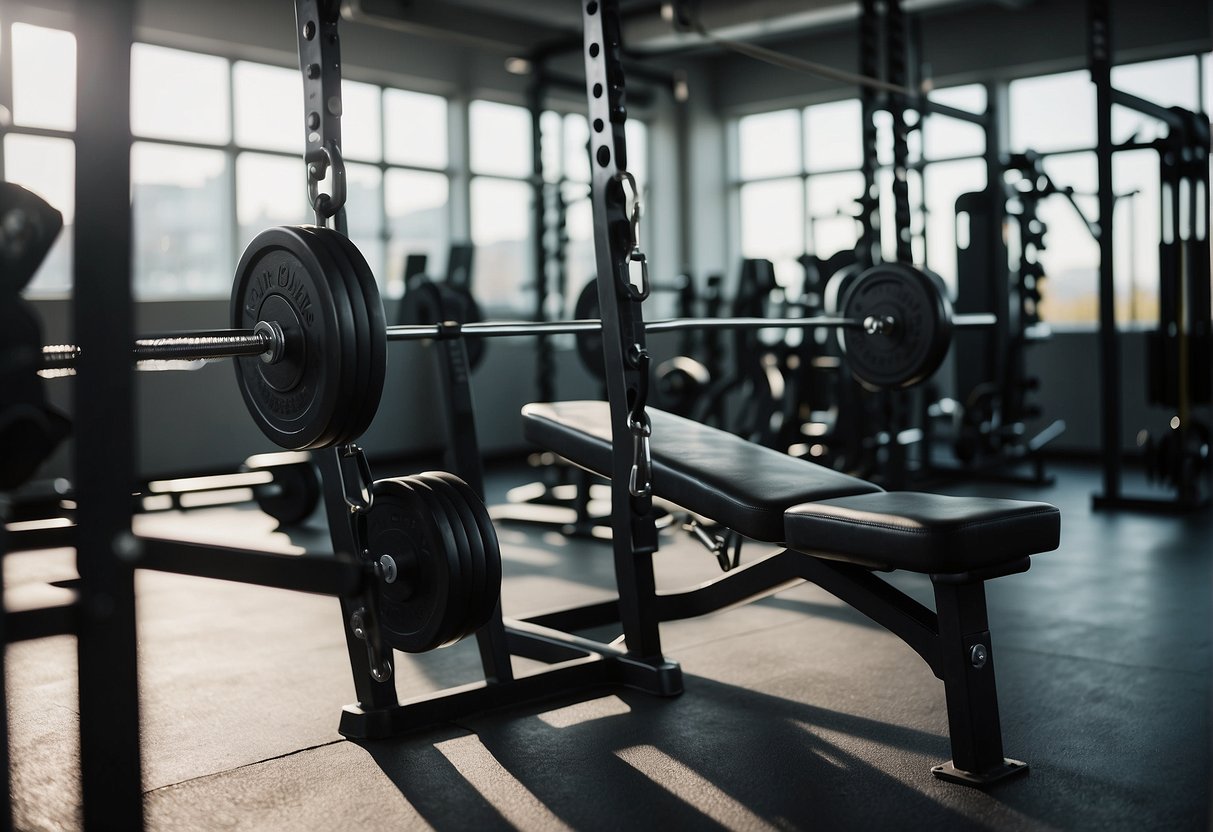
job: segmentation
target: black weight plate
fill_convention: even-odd
[[[336,234],[334,239],[344,249],[363,294],[369,326],[370,342],[369,378],[367,396],[361,407],[356,421],[350,430],[357,436],[361,436],[369,427],[377,412],[381,399],[386,376],[387,362],[387,321],[377,281],[369,265],[356,245],[344,235]]]
[[[322,490],[319,472],[314,462],[310,461],[270,466],[256,470],[266,470],[272,473],[274,479],[269,483],[253,487],[254,499],[261,510],[278,521],[279,525],[285,527],[296,526],[310,517],[318,505]]]
[[[492,612],[492,608],[485,609],[487,599],[492,596],[488,582],[485,546],[474,513],[466,503],[464,496],[436,472],[426,472],[415,477],[426,484],[454,510],[459,518],[468,542],[472,569],[470,584],[472,590],[470,600],[466,634],[471,635],[485,624]]]
[[[841,305],[856,277],[863,271],[863,267],[857,263],[850,263],[833,272],[826,282],[822,301],[824,313],[829,316],[835,316],[840,314]]]
[[[858,276],[844,299],[841,313],[844,318],[862,321],[870,316],[894,318],[895,324],[891,334],[868,335],[863,329],[848,328],[840,331],[848,369],[861,383],[870,388],[904,388],[919,383],[933,374],[943,360],[951,343],[952,317],[951,305],[937,277],[904,264],[890,263],[874,267]]]
[[[472,588],[469,578],[471,571],[470,547],[458,515],[450,508],[426,485],[414,476],[405,476],[396,480],[408,488],[428,509],[435,522],[437,531],[443,541],[447,553],[456,565],[456,571],[452,572],[445,619],[444,644],[453,644],[464,636],[469,613]]]
[[[462,290],[421,278],[416,278],[408,287],[402,299],[398,319],[403,325],[429,325],[449,321],[472,323],[481,321],[480,309],[472,297]],[[474,369],[481,363],[485,350],[485,341],[481,338],[465,338],[469,369]]]
[[[370,382],[371,364],[370,352],[372,347],[370,329],[364,294],[357,276],[344,249],[336,239],[344,235],[331,229],[317,226],[300,226],[301,230],[312,237],[326,252],[335,276],[340,276],[346,289],[344,297],[350,306],[353,324],[351,332],[355,335],[346,346],[352,365],[350,372],[353,387],[345,403],[344,412],[333,444],[343,444],[354,441],[363,432],[355,430],[360,421]]]
[[[461,628],[464,637],[473,633],[480,626],[474,623],[485,593],[483,554],[478,532],[473,519],[464,517],[462,512],[457,508],[442,482],[422,475],[414,475],[409,478],[414,489],[427,489],[430,496],[439,503],[446,513],[451,524],[460,554],[464,580],[466,585],[468,602]]]
[[[240,392],[256,424],[269,439],[281,447],[296,451],[327,446],[341,417],[344,345],[351,339],[352,319],[346,302],[343,316],[334,297],[334,276],[326,271],[310,238],[295,228],[277,227],[262,232],[248,245],[236,268],[231,305],[232,327],[251,330],[261,320],[277,323],[285,335],[285,354],[280,361],[269,365],[256,356],[235,358],[234,365]],[[336,282],[336,294],[344,294],[343,281]]]
[[[441,322],[444,318],[443,297],[438,284],[424,277],[417,277],[409,284],[401,300],[397,318],[400,325],[430,325]]]
[[[605,360],[603,352],[603,338],[600,330],[576,333],[577,352],[584,366],[595,378],[603,381],[606,377]],[[597,291],[597,279],[589,281],[578,297],[574,309],[574,319],[600,319],[600,308]]]
[[[484,613],[486,622],[499,601],[502,578],[502,568],[499,542],[494,525],[482,500],[470,486],[457,476],[446,472],[433,472],[431,476],[442,480],[449,484],[456,493],[462,495],[464,504],[471,512],[480,533],[485,555],[486,580],[488,592],[484,600]]]
[[[459,635],[453,623],[451,591],[462,580],[457,554],[449,549],[442,531],[446,521],[439,521],[416,493],[401,480],[378,480],[373,484],[374,504],[364,513],[365,540],[371,560],[377,561],[382,555],[391,555],[397,566],[398,578],[392,583],[379,582],[379,625],[385,639],[393,648],[412,653],[421,653],[449,644]]]

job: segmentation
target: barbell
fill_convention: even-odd
[[[265,230],[248,245],[236,268],[231,301],[231,329],[194,331],[139,338],[133,346],[133,359],[144,369],[192,369],[212,360],[233,357],[239,388],[255,423],[273,443],[290,450],[314,449],[352,442],[367,429],[377,410],[386,373],[387,341],[600,332],[600,320],[447,322],[388,327],[375,278],[357,247],[338,231],[312,226],[283,226]],[[937,369],[949,347],[953,327],[992,326],[994,315],[954,315],[941,281],[930,273],[903,264],[885,264],[863,272],[848,291],[839,316],[795,318],[676,318],[645,322],[647,333],[703,329],[828,327],[838,329],[851,374],[871,388],[904,388],[922,381]],[[72,373],[81,351],[70,344],[43,347],[40,372],[46,376]]]

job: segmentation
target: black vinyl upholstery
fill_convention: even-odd
[[[791,508],[785,513],[787,547],[831,559],[849,561],[872,567],[938,574],[980,571],[1022,559],[1030,555],[1058,548],[1061,517],[1058,508],[1045,503],[973,497],[958,497],[912,492],[888,492],[806,503]]]
[[[720,523],[750,538],[770,542],[784,541],[784,511],[796,504],[850,495],[878,493],[882,490],[873,484],[751,443],[732,434],[648,407],[652,426],[653,494]],[[611,475],[611,435],[608,404],[597,400],[530,404],[522,409],[526,439],[602,476]]]

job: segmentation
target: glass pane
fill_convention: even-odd
[[[565,263],[567,288],[564,310],[555,312],[571,318],[573,316],[575,303],[586,284],[597,275],[593,237],[592,206],[588,198],[569,204],[566,223],[568,238]]]
[[[564,126],[564,161],[566,178],[581,182],[589,183],[591,176],[590,161],[588,144],[589,138],[589,127],[585,116],[578,114],[565,115]]]
[[[291,158],[252,153],[242,153],[237,157],[236,168],[237,196],[237,212],[241,251],[255,235],[269,226],[313,222],[314,215],[308,206],[303,162]]]
[[[347,167],[347,196],[346,211],[349,237],[359,248],[378,281],[382,284],[386,276],[384,272],[384,261],[382,174],[378,167],[348,162]]]
[[[945,115],[928,115],[925,120],[923,131],[927,159],[934,159],[968,155],[981,155],[985,148],[985,132],[983,128],[975,124],[951,118]],[[974,84],[932,91],[928,96],[931,100],[973,113],[983,113],[986,105],[986,90],[982,85]]]
[[[475,172],[518,177],[529,176],[532,167],[531,117],[525,108],[488,101],[473,101],[469,107],[469,132],[471,169]]]
[[[1053,198],[1041,203],[1038,215],[1046,227],[1046,248],[1039,257],[1046,275],[1040,308],[1042,319],[1051,323],[1094,323],[1098,317],[1098,274],[1099,254],[1098,245],[1072,206],[1066,199]],[[1097,182],[1096,160],[1092,152],[1051,157],[1045,160],[1045,169],[1059,188],[1072,187],[1078,192],[1094,193]],[[1091,197],[1078,197],[1086,217],[1093,220],[1098,217],[1096,201]]]
[[[385,182],[385,195],[390,234],[385,290],[388,295],[395,297],[403,293],[403,271],[406,258],[411,254],[424,254],[428,256],[427,274],[440,275],[445,267],[446,251],[448,240],[448,213],[449,183],[445,174],[393,169],[387,171]]]
[[[476,247],[474,290],[483,305],[528,310],[533,306],[532,290],[523,288],[533,283],[530,235],[532,188],[524,182],[476,177],[471,184],[471,220],[472,240]]]
[[[74,131],[76,120],[75,80],[76,76],[76,39],[68,32],[15,22],[12,26],[13,118],[17,125]]]
[[[797,110],[785,110],[742,117],[738,122],[739,173],[742,180],[793,173],[797,171],[801,157],[799,115]]]
[[[230,250],[230,215],[226,156],[225,152],[136,142],[132,150],[131,170],[133,203],[135,291],[141,299],[187,295],[227,296],[230,291],[234,259]]]
[[[1083,70],[1060,74],[1021,79],[1011,82],[1009,87],[1011,144],[1014,151],[1028,150],[1048,151],[1090,147],[1096,143],[1095,105],[1095,91],[1087,71]]]
[[[795,259],[805,250],[803,237],[805,200],[801,179],[785,179],[742,185],[740,195],[742,257],[750,258],[767,258],[775,263],[777,278],[781,285],[788,286],[803,278],[803,272]]]
[[[861,131],[862,109],[859,101],[853,99],[807,107],[805,111],[805,164],[809,171],[832,170],[861,167],[862,162],[862,140]]]
[[[1141,97],[1165,107],[1176,106],[1195,111],[1200,106],[1198,89],[1199,69],[1196,57],[1181,57],[1120,66],[1112,68],[1112,84],[1117,89]],[[1113,141],[1120,142],[1132,137],[1142,141],[1149,141],[1166,135],[1167,129],[1161,122],[1125,107],[1115,106],[1113,110]]]
[[[386,141],[385,156],[387,162],[445,169],[448,162],[447,100],[439,96],[387,88],[384,93],[384,104],[386,124]]]
[[[341,121],[342,139],[342,151],[345,158],[379,162],[381,155],[380,88],[371,84],[342,80],[343,113]]]
[[[135,135],[219,144],[229,142],[230,132],[228,61],[222,58],[143,44],[135,44],[132,51],[131,125]]]
[[[927,267],[941,276],[955,294],[957,287],[957,246],[956,201],[961,194],[985,190],[986,168],[982,159],[934,163],[926,167],[923,176],[927,215]]]
[[[72,263],[71,259],[75,189],[74,178],[75,156],[74,141],[63,139],[11,134],[4,138],[5,164],[4,179],[35,192],[63,214],[64,228],[26,291],[29,296],[67,292],[72,284]]]
[[[808,249],[820,257],[828,257],[839,251],[853,249],[858,239],[859,232],[857,200],[863,195],[864,178],[858,171],[834,174],[822,174],[809,177],[807,184],[809,241]]]
[[[541,116],[541,158],[545,181],[554,182],[560,178],[563,172],[563,118],[560,114],[550,111],[544,111]]]
[[[302,82],[298,71],[285,68],[238,61],[233,67],[233,77],[235,101],[235,134],[237,144],[242,146],[302,153],[304,144]]]
[[[1112,161],[1115,191],[1118,195],[1114,210],[1114,271],[1117,290],[1117,318],[1122,323],[1158,323],[1158,313],[1160,221],[1158,208],[1160,204],[1158,155],[1153,149],[1117,153]]]

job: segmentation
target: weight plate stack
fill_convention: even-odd
[[[941,364],[951,343],[952,311],[942,280],[932,274],[904,264],[890,263],[874,267],[857,276],[843,300],[841,311],[842,317],[862,321],[868,318],[892,318],[895,323],[890,334],[869,334],[862,329],[846,328],[839,332],[845,351],[847,367],[857,380],[871,389],[910,387],[928,378]]]
[[[298,228],[278,227],[261,232],[247,247],[236,268],[231,305],[231,325],[237,329],[253,329],[262,320],[281,328],[285,347],[281,360],[270,364],[256,356],[236,358],[234,364],[239,388],[253,420],[270,440],[291,451],[323,448],[341,439],[340,429],[346,415],[353,381],[357,339],[345,280],[322,262],[321,249],[314,239]]]
[[[478,496],[462,479],[445,472],[427,472],[416,477],[439,493],[444,495],[459,516],[471,548],[472,560],[472,592],[466,631],[469,636],[488,622],[499,601],[502,574],[499,544],[488,511]]]
[[[379,562],[386,554],[395,563],[396,574],[391,582],[380,580],[379,621],[385,641],[394,648],[408,653],[421,653],[454,643],[467,632],[467,620],[471,589],[467,581],[450,519],[434,500],[427,499],[409,477],[375,481],[373,505],[364,515],[364,538],[370,559]]]

